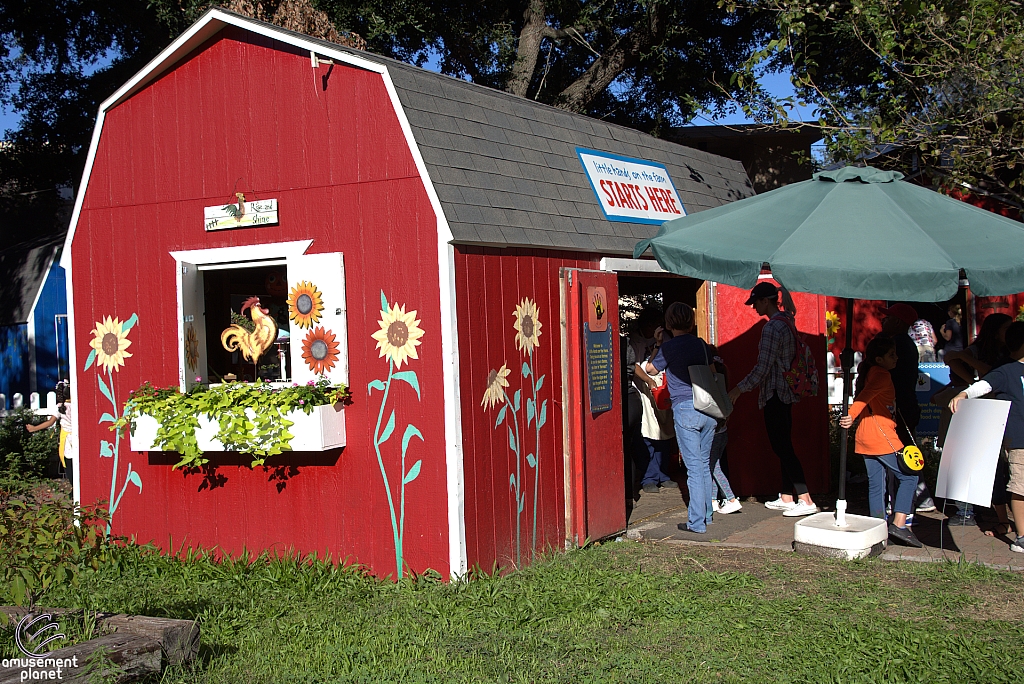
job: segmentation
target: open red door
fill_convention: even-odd
[[[616,534],[626,528],[622,439],[617,275],[609,272],[563,268],[560,273],[562,297],[563,391],[566,444],[566,530],[568,543],[572,546]]]

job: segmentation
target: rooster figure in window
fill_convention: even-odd
[[[228,351],[240,351],[243,358],[255,364],[260,357],[265,353],[276,340],[278,333],[278,327],[276,321],[269,314],[269,310],[261,307],[259,298],[255,296],[245,300],[241,308],[242,315],[249,309],[254,328],[251,332],[238,324],[233,324],[221,333],[221,341],[224,348]]]

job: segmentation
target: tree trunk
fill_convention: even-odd
[[[505,89],[508,92],[522,97],[526,96],[535,71],[545,30],[548,26],[545,18],[546,8],[544,0],[530,0],[527,8],[524,13],[524,24],[518,40],[516,58],[510,77]]]

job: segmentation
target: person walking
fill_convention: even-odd
[[[714,512],[725,514],[735,513],[742,509],[742,504],[735,495],[721,464],[728,441],[728,419],[719,420],[714,439],[710,456],[710,469],[713,482],[712,505]],[[728,370],[716,347],[708,344],[717,371],[728,381]],[[722,498],[719,504],[719,494]]]
[[[959,352],[964,349],[963,342],[961,324],[961,305],[953,303],[948,306],[947,313],[949,318],[946,322],[940,329],[940,333],[945,343],[943,350],[944,355],[954,352]]]
[[[712,481],[710,469],[710,456],[717,424],[714,418],[694,409],[692,387],[689,371],[690,366],[707,364],[711,355],[704,341],[692,334],[695,323],[694,309],[686,304],[674,301],[665,311],[665,324],[672,337],[661,342],[659,350],[644,369],[649,373],[666,371],[668,388],[672,403],[675,432],[683,461],[687,468],[688,506],[688,523],[678,525],[681,530],[702,534],[706,533],[708,524],[712,522]]]
[[[890,372],[897,365],[897,355],[894,341],[883,334],[870,341],[858,370],[857,392],[848,414],[840,419],[840,426],[849,429],[857,418],[866,410],[856,432],[856,453],[863,455],[868,477],[869,510],[872,517],[886,519],[885,498],[887,473],[892,473],[899,482],[892,521],[887,525],[890,538],[903,544],[920,548],[922,544],[906,524],[907,516],[912,512],[913,498],[918,479],[917,475],[906,475],[901,470],[897,459],[904,445],[896,431],[896,392]]]
[[[1013,515],[1016,539],[1010,545],[1011,552],[1024,553],[1024,536],[1020,535],[1024,527],[1024,322],[1013,322],[1005,331],[1005,342],[1009,352],[1010,362],[999,366],[987,374],[983,378],[955,396],[950,402],[949,408],[954,414],[964,399],[981,397],[994,391],[996,399],[1009,400],[1011,404],[1004,433],[1004,442],[1009,463],[1009,481],[1005,486],[1010,495],[1010,505]],[[1012,530],[1007,522],[1005,532]]]
[[[921,411],[917,396],[917,386],[920,372],[919,368],[920,354],[918,347],[911,335],[911,330],[918,319],[917,311],[910,305],[905,303],[896,303],[883,311],[882,334],[892,339],[896,350],[897,360],[895,367],[889,370],[895,391],[895,405],[901,420],[897,420],[897,432],[903,444],[917,444],[916,429],[920,421]],[[914,510],[918,512],[929,512],[937,509],[926,484],[922,480],[918,483],[914,498]],[[895,478],[889,474],[888,479],[890,485],[887,490],[891,499],[895,488]],[[911,524],[914,516],[911,512]]]
[[[812,514],[819,510],[809,494],[803,469],[792,443],[792,404],[799,400],[784,376],[791,366],[796,352],[795,316],[790,312],[779,309],[779,289],[771,283],[761,282],[753,288],[745,304],[752,306],[759,316],[768,316],[769,320],[762,330],[756,366],[728,394],[734,405],[740,395],[756,387],[760,387],[758,405],[762,412],[771,447],[780,460],[783,488],[778,498],[765,504],[766,508],[783,511],[784,516],[795,517]]]
[[[28,432],[32,433],[46,429],[59,422],[59,432],[58,455],[61,466],[64,470],[63,475],[68,480],[73,480],[73,463],[77,453],[76,442],[73,435],[74,413],[74,407],[71,400],[70,384],[66,381],[62,381],[56,385],[55,394],[57,408],[56,412],[40,424],[26,424],[25,427]]]
[[[649,374],[643,368],[659,349],[662,341],[667,338],[662,326],[664,317],[661,311],[650,306],[642,310],[638,318],[637,330],[629,339],[637,361],[633,368],[632,388],[638,392],[641,412],[640,422],[645,470],[641,483],[643,492],[650,494],[657,493],[670,489],[678,489],[678,484],[665,473],[665,465],[676,450],[672,410],[660,410],[655,404],[652,392],[662,381],[661,373]]]

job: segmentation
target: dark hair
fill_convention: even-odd
[[[1024,343],[1024,321],[1014,321],[1008,328],[1005,335],[1005,342],[1008,351],[1012,354],[1020,350]]]
[[[1005,355],[1005,344],[998,339],[999,329],[1013,321],[1009,315],[1000,313],[994,313],[986,317],[974,343],[978,352],[978,359],[988,364],[992,365]]]
[[[664,315],[660,308],[648,306],[642,309],[637,318],[637,327],[641,329],[652,326],[656,327],[663,324],[664,319]]]
[[[855,394],[859,394],[863,389],[866,384],[868,372],[871,368],[877,366],[877,358],[885,356],[891,350],[896,346],[893,339],[884,335],[878,335],[869,342],[865,351],[863,360],[859,365],[857,371],[858,375],[855,390]]]
[[[961,320],[961,308],[960,304],[955,303],[951,303],[947,309],[947,313],[959,324]]]
[[[665,313],[665,326],[671,329],[681,331],[688,331],[693,328],[695,321],[694,309],[687,304],[680,302],[673,302],[667,309]]]
[[[63,414],[67,411],[65,404],[71,399],[70,385],[68,381],[60,381],[55,388],[55,394],[56,402],[58,405],[58,411]]]

